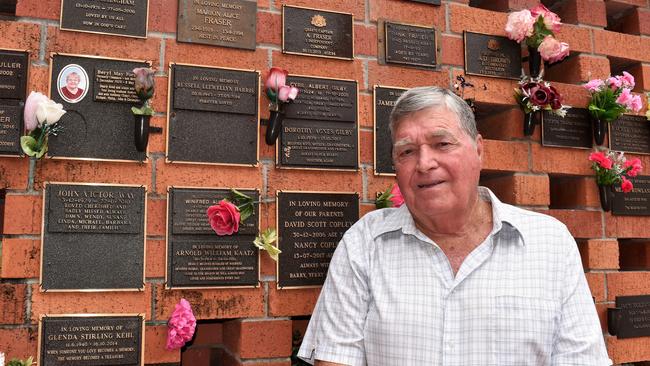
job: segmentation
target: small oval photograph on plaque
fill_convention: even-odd
[[[84,68],[76,64],[69,64],[61,69],[57,78],[58,92],[61,98],[70,103],[76,103],[82,100],[86,95],[88,91],[88,76]]]

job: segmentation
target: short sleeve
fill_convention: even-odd
[[[353,228],[346,233],[336,249],[331,261],[326,279],[298,354],[299,357],[312,364],[316,360],[320,360],[354,366],[366,364],[364,348],[364,329],[368,306],[369,295],[367,277],[368,272],[366,255],[363,250],[363,236],[360,231]]]

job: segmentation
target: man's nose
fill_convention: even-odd
[[[435,151],[428,145],[424,144],[420,146],[418,154],[417,169],[419,171],[425,172],[431,169],[435,169],[439,166],[438,161],[438,157]]]

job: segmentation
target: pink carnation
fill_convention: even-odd
[[[605,153],[601,152],[594,152],[589,155],[588,159],[591,161],[595,162],[603,168],[607,169],[611,169],[613,164],[613,162]]]
[[[181,348],[186,342],[191,340],[194,334],[196,326],[196,319],[193,314],[190,303],[186,299],[182,298],[178,304],[176,304],[175,308],[168,322],[168,335],[166,349],[171,350]]]
[[[600,91],[600,90],[605,83],[603,80],[599,79],[594,79],[583,85],[583,86],[592,93]]]
[[[623,70],[622,75],[623,76],[618,76],[617,79],[621,81],[622,85],[631,89],[635,88],[635,81],[634,76]]]
[[[535,20],[541,15],[543,18],[544,23],[547,29],[553,32],[559,32],[561,23],[561,20],[559,16],[548,9],[542,4],[539,4],[530,10],[531,14]]]
[[[631,103],[633,95],[631,93],[629,89],[625,88],[624,88],[616,100],[616,103],[627,106]]]
[[[525,9],[517,12],[513,12],[509,14],[505,30],[509,38],[516,41],[520,44],[526,37],[530,37],[533,33],[535,20],[532,15],[530,11]]]
[[[624,168],[630,168],[627,172],[626,174],[630,177],[635,177],[640,173],[643,168],[641,161],[637,158],[633,158],[635,159],[627,160],[624,164]]]
[[[622,82],[619,78],[613,77],[609,77],[606,81],[607,85],[614,91],[615,91],[622,86]]]
[[[633,186],[632,182],[625,178],[627,177],[623,176],[622,175],[622,180],[621,187],[623,192],[626,193],[627,193],[633,190]]]
[[[390,192],[392,196],[390,200],[392,203],[393,207],[399,207],[403,205],[404,203],[404,199],[402,195],[398,185],[394,183],[394,185]]]
[[[539,46],[538,49],[542,58],[550,63],[554,63],[563,59],[569,54],[569,47],[567,43],[557,41],[554,37],[550,36],[546,36]]]
[[[635,112],[635,113],[640,111],[642,107],[642,101],[641,97],[637,95],[632,95],[631,99],[627,105],[626,104],[627,108]]]

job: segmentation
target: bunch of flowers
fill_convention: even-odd
[[[66,112],[61,104],[56,103],[41,93],[32,91],[25,102],[24,113],[24,122],[25,128],[28,134],[20,138],[21,148],[26,155],[39,159],[47,152],[48,146],[48,135],[55,135],[63,129],[58,123],[60,119]]]
[[[286,70],[276,67],[271,68],[268,76],[265,82],[265,86],[268,97],[270,101],[270,110],[276,112],[280,111],[282,103],[291,103],[297,97],[299,90],[295,87],[286,85],[286,80],[288,73]]]
[[[133,71],[135,78],[134,86],[136,94],[142,103],[142,107],[132,107],[132,113],[135,115],[147,115],[151,116],[155,113],[150,103],[150,99],[154,96],[154,78],[153,78],[155,70],[148,68],[135,68]]]
[[[522,109],[526,114],[542,110],[547,110],[564,118],[570,106],[562,104],[562,96],[551,84],[542,80],[541,75],[537,78],[533,78],[523,75],[518,87],[516,88],[514,97]]]
[[[596,174],[597,185],[612,186],[620,183],[622,191],[626,193],[632,191],[633,187],[633,183],[626,178],[629,177],[635,177],[640,173],[643,168],[641,161],[637,158],[627,160],[622,152],[616,153],[609,150],[590,153],[588,160],[592,162],[592,168]]]
[[[614,121],[622,114],[627,111],[631,111],[638,112],[642,107],[641,97],[630,92],[635,87],[635,80],[633,76],[627,72],[623,71],[622,75],[613,76],[604,80],[598,79],[593,79],[583,86],[591,93],[591,99],[589,103],[588,108],[592,116],[599,120],[610,122]]]
[[[194,334],[196,326],[196,319],[192,311],[190,303],[186,299],[182,298],[176,306],[170,318],[167,323],[168,325],[168,331],[166,348],[169,350],[177,349],[183,347],[185,343],[191,340]]]
[[[404,199],[402,195],[398,185],[394,184],[391,188],[389,188],[378,196],[375,202],[376,208],[399,207],[404,204]]]
[[[554,34],[559,31],[561,24],[559,16],[549,10],[544,5],[540,4],[529,10],[526,9],[509,14],[505,30],[509,38],[519,43],[525,40],[528,47],[535,49],[539,52],[543,60],[553,63],[564,59],[569,53],[569,47],[567,43],[557,41]]]

